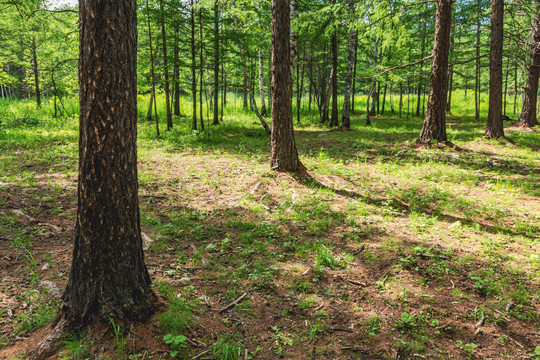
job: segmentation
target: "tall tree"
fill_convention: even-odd
[[[290,10],[288,0],[272,0],[271,7],[272,72],[272,121],[271,144],[271,167],[273,170],[295,172],[305,170],[299,159],[295,142],[292,118],[292,107],[291,103],[292,97],[292,84],[290,60]]]
[[[442,141],[447,141],[446,128],[446,117],[445,110],[448,82],[448,64],[453,0],[437,0],[437,4],[433,53],[433,58],[430,82],[430,89],[428,102],[422,130],[418,139],[418,143],[427,143],[433,140]]]
[[[538,125],[536,110],[537,95],[540,72],[540,2],[536,1],[535,7],[537,16],[533,19],[532,24],[530,47],[530,59],[524,95],[522,111],[519,119],[517,125],[524,127],[530,127]]]
[[[166,112],[167,130],[169,131],[173,128],[172,117],[170,102],[170,93],[168,64],[167,49],[167,41],[165,25],[165,16],[163,4],[163,0],[159,0],[160,12],[160,16],[162,36],[162,47],[163,55],[164,75],[165,94],[166,104]]]
[[[195,34],[195,21],[194,4],[193,0],[190,0],[190,12],[191,34],[190,40],[191,48],[191,63],[192,85],[192,130],[197,130],[197,90],[196,67],[196,57]]]
[[[65,292],[62,297],[63,303],[53,323],[54,328],[30,354],[31,359],[46,359],[52,354],[59,339],[54,339],[67,329],[81,329],[109,319],[140,320],[148,319],[155,309],[156,297],[151,287],[151,280],[144,261],[138,201],[137,162],[137,83],[136,79],[137,39],[136,14],[137,4],[135,0],[86,0],[80,2],[79,15],[80,36],[79,59],[80,117],[78,202],[74,249],[70,276]]]
[[[219,94],[219,51],[220,53],[219,44],[219,13],[218,0],[215,0],[214,5],[214,84],[213,95],[214,99],[213,104],[214,105],[213,112],[213,121],[212,125],[219,125],[219,108],[218,104]]]
[[[485,135],[488,138],[505,138],[502,116],[502,93],[503,73],[502,68],[503,56],[503,24],[504,0],[492,0],[491,13],[491,39],[490,62],[489,108],[488,117]]]
[[[348,59],[347,66],[346,83],[342,113],[342,127],[346,129],[350,129],[350,120],[351,90],[353,79],[353,68],[355,63],[355,59],[357,44],[357,35],[356,25],[354,22],[354,10],[355,0],[350,0],[349,4],[350,14],[351,12],[349,43]]]

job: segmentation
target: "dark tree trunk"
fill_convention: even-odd
[[[159,5],[160,5],[161,19],[162,43],[163,56],[164,74],[165,95],[166,101],[166,113],[167,127],[167,131],[170,131],[173,127],[170,100],[169,72],[168,70],[167,47],[164,13],[163,4],[163,0],[160,0]]]
[[[353,80],[352,89],[351,110],[352,113],[354,113],[355,100],[356,88],[356,79],[357,59],[357,53],[358,47],[357,45],[354,50],[355,53],[354,58]],[[356,42],[358,46],[358,34],[358,33],[356,33]]]
[[[136,60],[137,59],[136,0],[110,1],[87,0],[80,3],[79,17],[80,29],[79,81],[80,95],[80,119],[78,208],[73,259],[70,278],[63,296],[64,305],[61,310],[80,325],[87,323],[96,316],[106,320],[108,316],[136,319],[147,319],[152,312],[155,296],[150,286],[151,280],[144,262],[139,219],[136,140],[137,136]]]
[[[199,37],[200,41],[199,58],[199,85],[200,83],[199,92],[199,103],[200,121],[201,131],[205,131],[204,119],[203,114],[203,53],[204,49],[203,36],[202,10],[201,7],[199,10]]]
[[[193,0],[191,0],[190,3],[191,12],[190,16],[191,24],[191,61],[192,83],[192,130],[197,130],[197,90],[196,67],[196,57],[195,34],[195,23],[194,4]]]
[[[32,49],[33,69],[34,81],[36,100],[36,104],[39,109],[41,106],[41,96],[39,82],[38,57],[37,59],[37,43],[35,37],[33,37],[32,42]]]
[[[295,142],[292,118],[292,111],[291,102],[292,98],[291,83],[290,46],[290,10],[288,0],[272,0],[271,5],[272,26],[271,30],[272,44],[272,120],[271,147],[271,168],[280,171],[297,172],[305,169],[299,159]]]
[[[481,11],[480,0],[477,0],[477,13],[478,15],[476,33],[476,56],[475,89],[475,121],[479,122],[480,110],[480,52],[480,45],[481,47],[480,40],[480,13]]]
[[[383,98],[382,102],[381,115],[384,115],[385,110],[385,106],[387,90],[387,84],[384,85],[383,94]]]
[[[432,68],[430,86],[429,98],[422,130],[418,139],[418,143],[427,143],[432,140],[443,141],[447,141],[446,128],[445,108],[448,82],[448,65],[450,34],[451,30],[452,6],[453,0],[437,0],[437,4]]]
[[[517,103],[518,85],[518,63],[519,62],[515,61],[514,74],[514,107],[513,114],[516,115],[517,109]]]
[[[243,108],[246,109],[248,108],[248,85],[247,87],[248,80],[248,76],[247,72],[244,72],[243,87]]]
[[[264,78],[263,80],[264,72],[263,62],[262,55],[262,51],[260,47],[258,50],[259,72],[259,91],[261,103],[261,116],[267,116],[266,106],[265,102],[264,85]]]
[[[401,82],[400,81],[399,98],[399,116],[401,119],[402,115],[403,99],[403,87]]]
[[[524,127],[530,127],[538,125],[536,107],[537,95],[540,71],[540,15],[538,15],[534,20],[533,18],[530,47],[530,61],[528,70],[524,95],[522,111],[519,119],[517,125]],[[540,14],[540,3],[536,4],[537,14]]]
[[[180,74],[179,53],[179,27],[178,23],[175,23],[175,35],[173,52],[174,52],[173,78],[174,95],[173,100],[173,114],[176,116],[180,116],[180,83],[179,78]]]
[[[152,100],[153,100],[155,116],[156,132],[157,136],[160,137],[159,122],[157,112],[157,104],[155,86],[155,76],[154,59],[152,45],[152,37],[149,6],[148,0],[146,0],[146,5],[148,25],[149,46],[150,54],[151,65],[152,87],[152,94],[150,104],[150,108],[152,105]],[[158,46],[156,46],[156,53],[158,49]]]
[[[214,105],[213,112],[213,125],[219,125],[219,108],[218,104],[219,96],[219,42],[219,15],[218,2],[219,1],[215,0],[214,7],[214,86],[213,95],[214,99],[213,104]]]
[[[502,69],[503,61],[503,20],[504,4],[503,0],[492,0],[491,13],[491,40],[490,63],[489,107],[487,124],[485,134],[486,138],[505,138],[502,116],[502,81],[503,73]]]
[[[351,26],[349,42],[348,60],[347,65],[346,84],[345,89],[344,100],[342,112],[342,127],[348,129],[350,128],[350,119],[351,97],[351,87],[353,83],[353,68],[355,68],[356,62],[357,34],[356,29],[354,25],[351,20],[350,26]],[[351,19],[352,21],[354,18],[354,6],[355,0],[350,0],[349,7],[351,14]]]
[[[505,78],[504,99],[503,102],[503,115],[507,116],[506,115],[507,95],[508,87],[509,65],[510,67],[510,57],[508,57],[507,62],[507,64]]]
[[[448,96],[446,106],[446,110],[450,115],[451,111],[451,100],[452,96],[453,78],[453,65],[450,65],[449,68],[449,83]]]
[[[334,32],[331,38],[332,54],[332,75],[331,79],[332,83],[332,108],[330,122],[330,127],[338,126],[338,101],[337,76],[338,56],[337,31]]]

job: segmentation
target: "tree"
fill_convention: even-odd
[[[353,80],[353,68],[355,61],[357,45],[357,33],[356,26],[354,23],[354,8],[355,0],[350,0],[349,6],[351,14],[350,26],[349,47],[346,80],[346,84],[342,114],[342,127],[346,129],[350,129],[350,120],[351,88]]]
[[[485,135],[488,138],[505,138],[502,116],[502,81],[503,73],[502,69],[503,35],[503,24],[504,0],[492,0],[491,20],[491,40],[490,63],[489,107],[488,117]]]
[[[157,299],[151,288],[151,280],[143,259],[138,200],[136,130],[137,122],[136,60],[137,38],[136,15],[137,4],[135,0],[87,0],[80,2],[80,48],[79,53],[80,120],[78,206],[73,257],[70,277],[62,299],[63,303],[53,323],[54,328],[30,355],[34,359],[45,359],[50,355],[59,339],[54,339],[70,328],[80,330],[100,322],[108,322],[108,318],[131,320],[146,320],[153,313]]]
[[[537,95],[540,72],[540,3],[536,2],[537,17],[533,19],[532,24],[530,47],[530,58],[529,67],[527,73],[527,77],[522,110],[517,126],[528,127],[538,125],[536,110]]]
[[[417,142],[425,144],[433,140],[442,141],[447,141],[445,109],[448,83],[448,64],[453,0],[437,0],[437,4],[433,53],[433,57],[428,104],[422,130]]]
[[[272,69],[272,121],[271,144],[271,168],[280,171],[297,172],[305,169],[299,159],[295,142],[292,118],[292,108],[291,104],[292,96],[292,84],[290,60],[290,8],[287,0],[272,0],[271,7]]]

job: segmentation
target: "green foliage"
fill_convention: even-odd
[[[68,333],[63,337],[65,338],[60,342],[61,347],[69,353],[70,359],[77,360],[87,360],[93,358],[92,349],[93,343],[85,340],[84,334]]]
[[[176,298],[171,299],[168,310],[159,316],[159,323],[162,328],[174,336],[182,334],[193,321],[193,315],[194,305],[192,302],[177,296]]]
[[[221,360],[236,360],[240,359],[244,352],[245,347],[237,338],[240,334],[233,335],[227,334],[218,339],[218,340],[211,348],[210,354],[212,359]]]
[[[170,347],[172,351],[171,351],[170,355],[173,359],[179,355],[184,358],[187,358],[185,353],[187,346],[187,338],[183,335],[177,335],[167,334],[163,337],[163,341]],[[181,355],[184,354],[184,356]]]

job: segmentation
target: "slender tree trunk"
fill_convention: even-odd
[[[437,0],[434,47],[433,50],[433,59],[430,86],[429,98],[426,113],[422,130],[418,139],[418,143],[428,143],[433,140],[442,141],[447,141],[446,128],[445,108],[448,84],[448,63],[452,13],[452,4],[453,0]]]
[[[403,87],[401,82],[400,81],[399,98],[399,116],[401,119],[402,115],[403,99]]]
[[[335,30],[331,38],[332,54],[332,75],[331,79],[332,83],[332,109],[330,121],[330,127],[338,126],[338,100],[337,77],[338,55],[338,49],[337,30]]]
[[[37,55],[37,43],[34,35],[32,39],[32,49],[33,69],[34,81],[36,100],[36,104],[39,109],[41,106],[41,96],[39,82],[38,58]]]
[[[305,169],[299,159],[297,149],[295,143],[292,115],[291,99],[292,95],[291,87],[290,42],[290,8],[287,0],[272,0],[271,5],[272,26],[271,30],[272,42],[272,122],[271,145],[271,168],[278,171],[298,172]]]
[[[174,28],[175,35],[173,52],[174,52],[173,78],[174,97],[173,98],[173,114],[176,116],[180,116],[180,83],[179,78],[180,74],[179,53],[179,26],[177,22],[175,22],[175,30]]]
[[[202,11],[202,9],[199,9],[199,36],[200,42],[199,60],[200,64],[199,65],[199,81],[200,85],[199,90],[199,101],[200,123],[201,131],[205,131],[204,119],[203,114],[203,66],[204,62],[203,53],[204,49],[203,34]]]
[[[503,63],[503,20],[504,4],[503,0],[491,0],[491,40],[490,63],[489,107],[487,123],[485,134],[486,138],[505,138],[502,114],[502,79],[503,73],[502,69]]]
[[[151,107],[152,103],[152,98],[154,103],[155,120],[156,128],[156,134],[158,137],[160,136],[159,123],[157,112],[157,104],[155,86],[155,66],[152,45],[152,40],[151,23],[150,18],[149,5],[148,0],[146,0],[146,5],[148,24],[149,47],[150,53],[151,66],[152,86],[152,93],[150,105]]]
[[[190,6],[191,34],[191,61],[192,83],[192,130],[197,130],[197,90],[196,67],[196,55],[195,32],[195,21],[194,4],[193,0],[190,0]]]
[[[508,57],[507,62],[506,72],[505,79],[504,97],[503,104],[503,113],[505,117],[506,115],[507,95],[508,87],[509,65],[510,67],[510,57]]]
[[[387,85],[385,82],[383,93],[383,99],[382,103],[381,114],[384,115],[385,110],[385,106],[387,90]]]
[[[377,83],[376,85],[376,80],[374,77],[372,80],[372,85],[370,91],[371,107],[370,112],[369,110],[371,116],[375,116],[376,114],[376,104],[377,102],[376,97],[377,93],[376,89]]]
[[[529,67],[527,72],[526,85],[524,93],[522,110],[517,125],[524,127],[531,127],[539,124],[537,120],[536,105],[540,71],[540,2],[536,2],[536,11],[537,17],[533,19],[530,44],[530,58]]]
[[[354,13],[354,8],[355,0],[350,0],[349,5],[349,9],[351,13],[351,22],[350,27],[351,27],[349,39],[349,46],[347,67],[346,82],[345,90],[343,107],[342,112],[342,122],[341,126],[346,129],[350,129],[350,118],[351,96],[351,86],[353,82],[353,68],[355,68],[356,60],[357,36],[356,26],[352,23],[355,18]]]
[[[356,76],[357,62],[358,38],[358,34],[356,31],[356,40],[355,40],[357,45],[354,50],[354,61],[353,78],[352,91],[351,108],[351,112],[354,113],[355,98],[356,90]]]
[[[514,107],[513,114],[516,115],[517,109],[517,104],[518,86],[518,63],[519,62],[515,61],[514,74]]]
[[[261,116],[267,116],[266,106],[265,101],[264,86],[264,82],[263,78],[264,72],[261,47],[258,49],[259,71],[259,89],[261,105]]]
[[[173,129],[172,116],[170,102],[170,97],[169,74],[168,67],[167,46],[167,42],[165,26],[164,11],[163,4],[163,0],[160,0],[159,3],[161,15],[160,21],[161,19],[162,43],[163,58],[164,72],[164,80],[165,90],[166,108],[167,132]]]
[[[154,102],[154,98],[155,94],[154,93],[154,89],[151,90],[151,95],[148,109],[147,114],[147,121],[151,121],[152,119],[152,113]]]
[[[450,115],[451,111],[451,101],[452,97],[453,79],[453,73],[454,73],[453,69],[453,65],[450,65],[449,68],[449,82],[448,97],[446,105],[446,110]]]
[[[213,105],[213,121],[212,125],[219,125],[219,68],[219,55],[220,51],[219,44],[219,15],[218,0],[215,0],[214,5],[214,81],[213,98],[214,96]]]
[[[480,110],[480,69],[480,45],[481,47],[480,40],[480,16],[477,20],[476,37],[476,66],[475,89],[475,121],[479,122]],[[477,5],[478,13],[477,11],[478,17],[481,11],[480,6],[480,0],[477,0]]]

